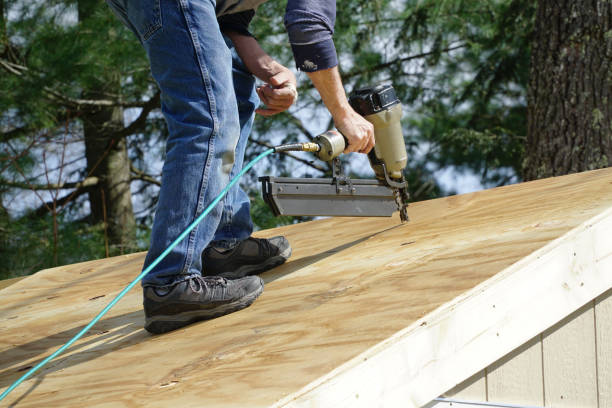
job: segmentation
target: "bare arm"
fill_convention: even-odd
[[[348,143],[344,153],[353,152],[367,153],[374,147],[374,132],[373,125],[354,111],[348,102],[337,67],[328,69],[307,73],[309,77],[318,91],[325,105],[331,114],[336,127],[346,138]]]
[[[250,36],[243,35],[233,31],[226,32],[232,41],[236,50],[250,72],[268,85],[257,87],[257,93],[266,106],[266,109],[257,109],[256,112],[265,116],[270,116],[281,112],[289,108],[294,102],[297,97],[296,84],[296,80],[294,74],[287,68],[273,59],[261,48],[256,39]]]
[[[230,31],[225,33],[230,37],[239,55],[251,73],[268,84],[258,87],[257,92],[260,98],[266,105],[266,109],[259,109],[255,112],[265,116],[270,116],[281,112],[289,108],[294,102],[297,97],[296,80],[292,72],[269,56],[260,46],[255,38]],[[374,146],[374,135],[373,126],[351,108],[348,102],[337,67],[307,73],[332,116],[336,127],[346,138],[348,143],[344,153],[353,152],[368,153]]]

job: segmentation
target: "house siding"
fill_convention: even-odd
[[[612,408],[612,289],[603,294],[568,316],[555,325],[446,393],[445,397],[474,401],[484,401],[536,406]]]

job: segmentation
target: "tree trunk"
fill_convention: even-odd
[[[126,138],[113,137],[116,133],[124,128],[123,111],[122,107],[105,107],[85,113],[81,117],[83,122],[87,167],[88,173],[99,178],[100,183],[89,192],[89,197],[92,220],[94,224],[103,223],[108,244],[123,253],[135,246],[135,221],[133,211],[130,186],[131,178]],[[104,78],[99,78],[100,83],[96,91],[86,91],[82,97],[88,99],[109,99],[108,95],[120,95],[119,89],[120,85],[118,78],[114,78],[110,75]],[[107,7],[102,0],[78,0],[79,21],[83,21],[93,15],[99,7]]]
[[[606,167],[612,164],[612,53],[612,2],[601,0],[539,0],[534,39],[532,50],[528,99],[528,124],[524,178],[529,180]]]
[[[91,175],[99,178],[100,183],[89,192],[89,199],[93,224],[104,223],[109,245],[119,249],[119,253],[124,253],[134,246],[135,240],[135,223],[131,198],[130,182],[131,178],[127,145],[125,138],[113,138],[113,133],[123,128],[123,108],[103,108],[97,112],[89,114],[83,117],[86,154],[88,172],[91,171]]]

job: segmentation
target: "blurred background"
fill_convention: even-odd
[[[413,200],[417,201],[608,166],[612,156],[612,115],[609,96],[612,77],[612,12],[608,1],[495,0],[479,1],[433,0],[338,0],[335,40],[346,91],[380,82],[393,84],[404,107],[403,125],[409,160],[405,171]],[[0,0],[0,279],[25,275],[53,266],[146,250],[156,203],[167,132],[159,107],[159,91],[151,76],[145,54],[133,34],[121,25],[102,0]],[[305,74],[297,73],[300,99],[289,111],[270,118],[258,116],[247,152],[249,158],[276,144],[310,139],[334,125]],[[265,175],[322,177],[331,175],[331,168],[305,152],[271,156],[241,181],[244,188],[251,193],[253,221],[261,229],[304,220],[291,217],[274,217],[261,199],[257,177]],[[282,20],[286,1],[270,0],[259,8],[250,28],[269,55],[296,71]],[[352,154],[341,157],[352,177],[373,177],[365,155]]]

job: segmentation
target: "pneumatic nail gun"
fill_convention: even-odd
[[[408,221],[407,208],[409,199],[408,186],[403,174],[407,161],[407,155],[400,121],[402,113],[401,104],[391,85],[379,85],[378,86],[356,90],[349,95],[349,102],[353,109],[374,125],[375,146],[368,155],[369,162],[375,174],[376,179],[352,179],[345,176],[338,156],[345,150],[346,142],[342,135],[334,131],[329,131],[317,136],[313,142],[278,146],[275,151],[314,151],[320,160],[332,162],[332,178],[301,178],[261,177],[263,198],[276,215],[323,216],[350,216],[379,217],[390,216],[399,209],[401,221]]]

